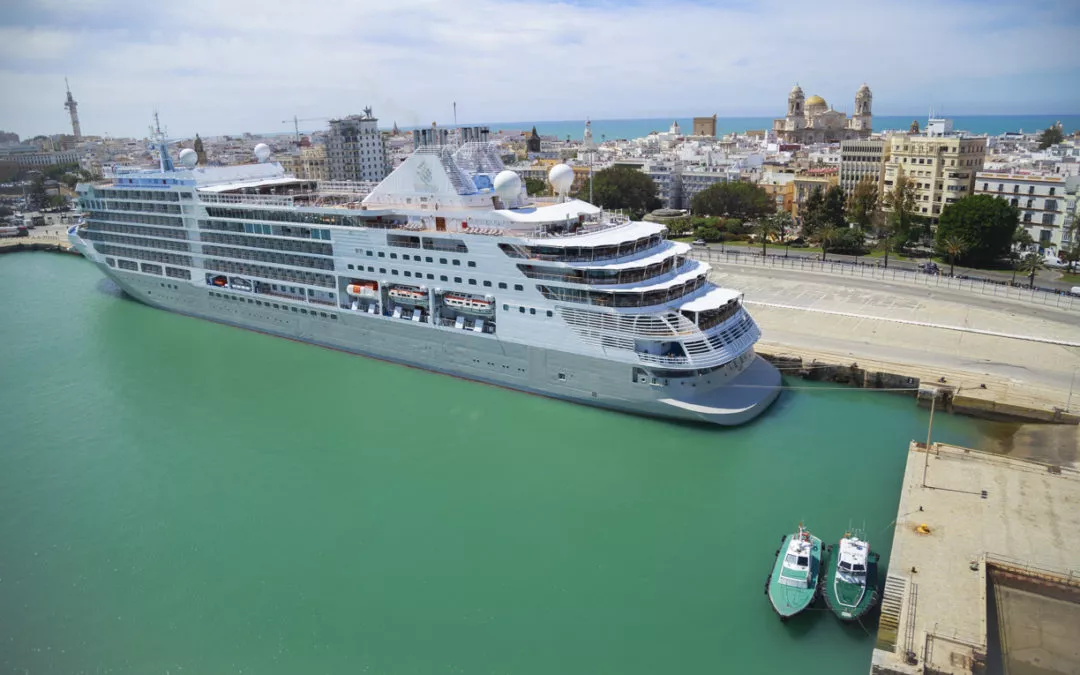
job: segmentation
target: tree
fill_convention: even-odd
[[[1029,286],[1034,288],[1034,282],[1037,272],[1045,268],[1045,264],[1042,256],[1037,253],[1027,253],[1020,261],[1020,269],[1029,279]]]
[[[861,229],[870,230],[875,214],[878,208],[878,191],[876,182],[871,176],[866,176],[857,183],[847,203],[847,217]]]
[[[844,228],[848,227],[845,211],[845,196],[843,190],[838,186],[833,186],[825,190],[822,210],[823,225],[839,228]]]
[[[916,204],[915,183],[904,175],[900,175],[891,190],[886,191],[884,198],[884,205],[891,210],[894,218],[890,225],[891,235],[888,241],[898,248],[908,241],[911,233],[911,223]]]
[[[14,210],[9,206],[0,204],[0,218],[5,218],[10,216],[14,214]]]
[[[763,258],[767,256],[767,244],[769,235],[779,235],[779,227],[775,217],[768,217],[760,220],[755,227],[755,233],[761,238]]]
[[[532,178],[526,178],[524,181],[526,188],[527,194],[531,196],[535,196],[544,194],[549,190],[546,182],[540,179]]]
[[[783,211],[779,211],[769,217],[773,224],[776,233],[785,246],[785,258],[788,253],[789,235],[793,232],[793,221],[790,213]]]
[[[1080,263],[1080,243],[1075,243],[1070,248],[1064,249],[1059,251],[1059,259],[1067,265],[1067,271],[1074,274],[1077,263]]]
[[[988,265],[996,259],[1006,257],[1012,245],[1019,219],[1017,209],[1004,200],[987,195],[972,195],[945,206],[940,216],[936,236],[936,247],[939,253],[945,253],[944,242],[953,237],[966,241],[968,246],[959,259],[966,265],[979,267]]]
[[[968,244],[966,240],[956,235],[952,235],[941,242],[941,246],[949,260],[950,264],[950,268],[949,275],[953,276],[956,259],[967,250]]]
[[[1063,142],[1064,138],[1063,132],[1060,125],[1056,124],[1049,127],[1042,132],[1038,138],[1039,148],[1044,150],[1052,146]]]
[[[33,176],[27,196],[28,210],[37,211],[45,207],[47,200],[47,196],[44,184],[45,179],[42,174],[38,173]]]
[[[661,203],[658,197],[655,183],[648,175],[634,168],[623,166],[613,166],[594,173],[592,181],[593,185],[593,199],[596,204],[607,209],[625,209],[631,211],[636,217],[660,207]],[[588,192],[588,183],[580,193],[587,198]]]
[[[841,237],[843,230],[835,225],[826,225],[819,230],[818,235],[821,241],[822,249],[822,255],[821,260],[825,262],[829,246],[835,242]]]
[[[819,186],[815,186],[806,200],[800,210],[802,214],[802,229],[804,235],[809,236],[815,233],[824,223],[824,193]]]
[[[693,213],[702,215],[734,217],[743,220],[755,220],[775,212],[775,201],[763,188],[749,183],[739,182],[714,183],[693,197],[691,204]]]

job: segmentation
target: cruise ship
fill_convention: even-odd
[[[780,393],[780,373],[752,350],[761,333],[743,305],[741,293],[708,282],[709,265],[688,256],[690,245],[670,240],[662,223],[636,222],[569,196],[573,173],[567,165],[555,165],[548,176],[557,198],[530,201],[517,174],[506,169],[484,129],[472,128],[451,135],[414,132],[417,148],[388,177],[376,184],[310,181],[288,175],[261,143],[251,164],[219,167],[197,166],[194,151],[183,150],[174,165],[163,137],[156,144],[160,165],[155,168],[116,168],[107,181],[77,186],[84,221],[67,232],[73,246],[133,298],[161,309],[531,393],[641,415],[728,425],[746,423],[765,411]]]

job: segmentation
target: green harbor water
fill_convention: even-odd
[[[83,259],[44,253],[0,255],[0,673],[468,673],[501,674],[606,673],[866,673],[874,640],[859,626],[846,626],[819,610],[782,625],[762,592],[781,535],[803,521],[824,540],[835,541],[850,523],[862,527],[887,561],[908,440],[926,435],[927,413],[896,394],[807,386],[797,380],[761,420],[736,430],[682,425],[582,407],[359,357],[151,309],[128,299]],[[984,429],[966,418],[938,415],[934,439],[972,444]]]

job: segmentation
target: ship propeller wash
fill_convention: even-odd
[[[379,184],[319,183],[289,176],[260,143],[252,164],[220,167],[196,166],[194,152],[182,152],[175,166],[163,138],[156,138],[161,165],[155,169],[116,169],[108,181],[77,186],[84,223],[68,230],[73,245],[132,297],[158,308],[528,392],[631,413],[729,425],[747,422],[765,410],[779,393],[780,373],[752,350],[760,334],[737,292],[708,282],[708,264],[689,258],[689,245],[669,240],[663,224],[633,221],[568,196],[573,172],[556,165],[549,176],[559,198],[545,203],[530,203],[518,174],[506,170],[482,127],[454,135],[469,142],[448,144],[449,134],[416,134],[417,150]]]

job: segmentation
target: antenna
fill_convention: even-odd
[[[453,107],[453,119],[454,125],[456,128],[457,124],[456,103],[456,101],[452,103]]]

